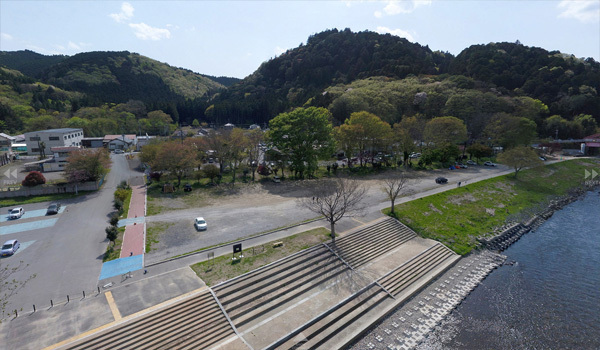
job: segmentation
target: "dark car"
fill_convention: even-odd
[[[448,182],[448,179],[443,177],[439,177],[435,179],[435,182],[439,184],[444,184]]]
[[[61,207],[61,204],[59,203],[54,203],[50,205],[47,210],[46,215],[51,215],[58,214],[59,211]]]
[[[192,186],[189,184],[185,184],[184,187],[184,191],[187,192],[191,192],[192,190]]]

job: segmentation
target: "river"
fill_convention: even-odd
[[[588,192],[582,199],[571,204],[556,213],[534,232],[528,233],[502,253],[515,264],[503,266],[492,272],[416,349],[600,349],[600,195],[596,192]]]

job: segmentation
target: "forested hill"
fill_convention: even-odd
[[[28,50],[24,50],[20,51],[0,51],[0,66],[4,66],[10,69],[17,70],[26,75],[32,77],[37,77],[43,71],[49,67],[66,59],[69,56],[61,55],[54,55],[50,56],[44,55]]]
[[[83,53],[72,56],[49,56],[39,55],[26,50],[16,52],[3,52],[0,56],[0,65],[19,70],[24,73],[65,90],[78,91],[86,94],[87,98],[92,100],[86,104],[97,104],[106,102],[117,103],[138,100],[148,103],[160,101],[174,101],[204,97],[215,93],[226,85],[218,83],[218,79],[231,85],[232,80],[224,77],[215,78],[198,74],[186,69],[172,67],[168,65],[138,54],[127,52],[93,52]]]
[[[509,43],[503,42],[484,45],[474,45],[462,51],[451,63],[449,73],[455,75],[463,75],[481,81],[491,83],[511,94],[528,96],[540,100],[550,108],[550,113],[570,117],[580,114],[590,114],[600,118],[600,99],[597,94],[600,90],[600,64],[591,58],[582,59],[555,51],[550,52],[545,49],[525,46],[519,43]]]
[[[384,76],[394,79],[402,79],[409,75],[432,74],[439,74],[447,71],[452,58],[451,55],[431,51],[428,47],[411,43],[405,39],[387,34],[383,35],[368,31],[356,33],[348,29],[341,31],[333,29],[310,36],[306,43],[262,64],[254,73],[218,96],[206,113],[208,117],[216,121],[240,123],[257,122],[266,122],[278,113],[294,106],[303,105],[308,99],[323,92],[325,88],[331,85],[348,83],[355,80],[373,76]]]

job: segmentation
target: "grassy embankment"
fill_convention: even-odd
[[[476,238],[487,234],[511,220],[521,221],[528,217],[554,197],[567,194],[570,189],[581,186],[584,179],[584,170],[598,169],[600,161],[596,159],[578,159],[540,167],[519,172],[517,179],[512,174],[490,179],[456,188],[452,190],[412,201],[395,206],[396,217],[423,237],[434,239],[445,244],[459,254],[466,254],[476,247]],[[389,214],[389,208],[383,212]]]
[[[330,238],[330,231],[324,228],[318,228],[287,237],[277,241],[284,244],[278,247],[273,246],[274,242],[270,242],[259,247],[245,249],[243,252],[244,257],[240,260],[232,261],[232,256],[228,254],[224,256],[216,257],[212,260],[199,263],[190,266],[202,280],[208,285],[213,285],[240,275],[307,248],[326,241]]]
[[[55,202],[67,199],[69,199],[85,195],[92,192],[86,191],[80,191],[77,195],[73,193],[52,194],[35,196],[24,196],[8,198],[0,199],[0,207],[12,207],[44,202]]]

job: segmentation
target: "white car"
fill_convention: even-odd
[[[477,165],[477,163],[475,161],[471,160],[467,160],[466,164],[467,163],[469,165]]]
[[[12,255],[16,253],[20,246],[20,243],[16,240],[9,240],[4,243],[1,248],[0,253],[1,256],[5,256]]]
[[[23,208],[21,207],[17,207],[19,208],[16,208],[9,210],[9,219],[16,219],[21,218],[24,214],[25,212]]]
[[[484,166],[490,166],[495,167],[496,165],[496,164],[490,161],[486,161],[484,164]]]
[[[201,231],[207,230],[207,224],[204,218],[202,217],[197,217],[195,220],[194,227],[195,225],[196,230]]]

